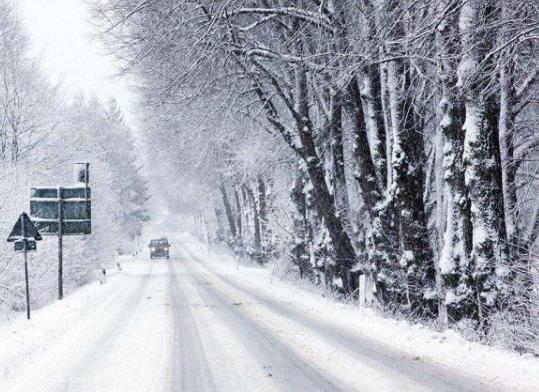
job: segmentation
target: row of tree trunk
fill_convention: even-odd
[[[318,267],[312,257],[313,236],[310,208],[321,221],[320,231],[328,234],[331,241],[332,272],[341,279],[343,292],[350,292],[356,287],[350,273],[359,262],[363,273],[375,276],[377,297],[382,302],[422,316],[440,316],[444,323],[470,317],[485,325],[491,313],[507,302],[512,238],[518,237],[516,179],[515,166],[510,164],[514,151],[511,134],[515,125],[516,99],[511,58],[503,59],[507,64],[500,68],[496,64],[502,57],[494,54],[503,41],[511,38],[493,27],[510,17],[509,2],[440,0],[435,13],[436,33],[430,37],[438,52],[435,66],[437,79],[430,93],[438,102],[436,133],[442,136],[443,163],[439,162],[445,184],[438,202],[447,214],[436,228],[442,238],[439,250],[429,228],[430,213],[426,204],[431,196],[425,194],[428,169],[424,136],[431,126],[424,118],[419,68],[412,59],[414,54],[407,40],[411,31],[405,16],[413,17],[412,12],[397,1],[372,2],[364,0],[363,45],[376,44],[381,30],[387,33],[380,48],[371,52],[371,61],[360,63],[347,79],[315,69],[313,64],[296,59],[317,53],[311,46],[311,27],[302,16],[283,18],[280,34],[291,60],[271,58],[244,50],[252,38],[233,30],[232,52],[264,108],[268,121],[301,159],[291,197],[295,207],[293,257],[303,276]],[[325,32],[326,45],[337,54],[355,45],[348,36],[347,5],[335,3],[322,9],[330,25]],[[350,186],[345,168],[345,159],[351,159],[368,221],[352,222],[348,193]],[[354,146],[351,158],[346,158],[346,129],[351,130]],[[363,231],[366,244],[357,243],[358,231]],[[255,36],[259,46],[265,45],[263,37]],[[332,59],[334,66],[347,65]],[[364,246],[369,249],[366,253],[359,250]]]
[[[537,1],[499,0],[406,0],[278,1],[254,0],[247,2],[194,1],[178,7],[165,0],[156,1],[167,13],[146,6],[134,11],[118,0],[111,0],[115,7],[103,10],[107,34],[121,26],[128,39],[117,43],[117,49],[154,76],[146,84],[157,90],[165,88],[179,102],[198,94],[204,100],[222,91],[228,97],[226,113],[232,105],[251,126],[279,137],[291,156],[287,170],[275,171],[292,183],[287,207],[290,214],[290,256],[302,276],[320,280],[347,295],[355,291],[360,273],[375,281],[373,288],[380,306],[425,318],[440,317],[443,324],[467,319],[486,329],[495,315],[516,308],[532,294],[530,250],[539,232],[539,205],[523,195],[523,185],[534,191],[537,185],[534,173],[524,177],[523,169],[539,144],[535,136],[523,136],[522,123],[537,110],[533,96],[538,74],[536,49],[538,12]],[[267,203],[267,183],[281,179],[265,175],[262,180],[238,181],[246,174],[225,162],[222,172],[233,171],[220,185],[222,204],[218,209],[218,221],[226,221],[232,244],[246,244],[267,257],[269,227],[276,219]],[[157,35],[143,20],[160,20]],[[229,133],[241,133],[232,125]],[[184,27],[178,20],[190,21]]]
[[[220,183],[220,192],[223,206],[226,214],[230,236],[228,242],[237,252],[242,254],[247,252],[250,257],[260,264],[264,264],[268,259],[268,257],[271,252],[271,233],[268,227],[268,212],[266,182],[260,176],[255,179],[254,184],[249,181],[245,181],[236,184],[233,188],[233,204],[230,200],[224,180]]]

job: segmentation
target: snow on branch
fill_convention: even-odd
[[[325,16],[319,13],[310,12],[305,10],[294,7],[282,7],[280,8],[243,8],[233,11],[225,13],[224,18],[225,19],[239,15],[244,15],[255,14],[273,16],[283,16],[295,18],[308,22],[324,28],[332,33],[333,28],[330,20]]]

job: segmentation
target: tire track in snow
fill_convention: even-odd
[[[183,292],[177,281],[180,276],[176,272],[174,266],[174,259],[170,259],[168,266],[173,323],[172,358],[171,357],[172,369],[170,391],[178,392],[182,391],[205,392],[212,392],[217,391],[207,361],[206,355],[201,341],[196,323],[191,312],[189,302],[186,296]]]
[[[89,347],[87,352],[82,356],[74,367],[70,369],[66,376],[61,391],[68,392],[91,390],[92,381],[96,374],[101,359],[108,354],[108,350],[118,338],[129,321],[132,317],[146,290],[153,272],[154,266],[152,265],[150,271],[142,275],[142,279],[131,292],[122,306],[118,306],[119,311],[113,318],[114,322],[109,323],[104,333]]]
[[[479,391],[502,391],[500,389],[461,374],[441,365],[437,365],[426,362],[416,362],[400,353],[371,339],[352,334],[329,323],[311,317],[307,313],[296,308],[290,303],[286,303],[263,296],[253,290],[221,274],[217,273],[204,263],[201,257],[194,254],[190,251],[183,249],[189,255],[192,260],[197,260],[196,265],[202,267],[205,272],[217,278],[226,285],[247,295],[275,313],[302,325],[306,328],[317,333],[351,353],[359,360],[376,367],[401,374],[404,380],[409,379],[433,390],[442,392]]]
[[[243,313],[221,293],[213,288],[200,275],[191,268],[189,260],[181,265],[189,272],[188,276],[197,291],[206,304],[213,304],[212,310],[227,324],[256,360],[263,364],[271,366],[271,376],[282,391],[293,392],[301,392],[305,391],[314,392],[345,391],[350,389],[345,386],[339,385],[337,381],[328,379],[320,371],[303,360],[277,338],[270,331],[251,319],[248,315]]]

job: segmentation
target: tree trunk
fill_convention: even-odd
[[[456,94],[456,88],[457,80],[456,76],[457,62],[454,60],[459,52],[459,47],[457,26],[458,22],[457,14],[451,10],[438,28],[437,43],[442,55],[439,65],[440,84],[442,88],[442,95],[439,107],[441,113],[440,129],[443,135],[444,149],[444,159],[443,164],[447,205],[447,221],[443,241],[443,246],[439,262],[442,284],[442,295],[440,299],[440,316],[444,318],[441,323],[447,324],[446,316],[455,321],[468,317],[475,317],[475,312],[473,292],[473,281],[469,264],[469,256],[472,244],[472,234],[470,220],[470,204],[465,183],[463,155],[464,149],[464,132],[462,128],[464,109],[458,100]],[[445,9],[450,2],[446,1],[439,4],[440,10]]]
[[[394,206],[397,212],[395,224],[400,228],[400,235],[401,248],[399,264],[406,274],[406,300],[412,311],[421,314],[435,314],[437,309],[435,281],[435,269],[427,229],[427,223],[422,192],[424,188],[423,167],[423,141],[420,130],[416,126],[411,94],[411,72],[409,63],[403,59],[397,59],[387,63],[389,99],[392,129],[392,142],[391,155],[392,177],[387,206]],[[402,21],[394,25],[390,37],[395,43],[387,44],[386,50],[392,56],[404,52],[398,40],[405,35]],[[398,2],[392,1],[389,5],[391,13],[398,11]]]
[[[220,185],[220,190],[222,197],[223,203],[225,210],[226,215],[228,220],[230,232],[234,241],[237,239],[237,234],[234,216],[228,197],[226,190],[225,185],[222,181]]]
[[[262,264],[264,260],[263,261],[262,254],[262,242],[260,226],[261,226],[258,207],[257,206],[256,199],[252,190],[248,185],[244,183],[243,186],[248,197],[250,206],[251,206],[253,217],[253,243],[255,251],[253,256],[257,263]]]
[[[240,246],[242,245],[243,241],[242,220],[242,207],[241,205],[239,193],[237,187],[234,188],[235,210],[235,216],[237,236]]]
[[[307,206],[306,197],[304,193],[305,185],[304,176],[299,172],[295,180],[294,187],[292,188],[290,197],[294,207],[293,216],[293,228],[294,232],[292,254],[293,263],[297,265],[298,267],[301,278],[312,275],[312,267],[310,257],[310,250],[309,246],[310,242],[309,238],[307,212]]]
[[[356,259],[356,255],[350,238],[342,221],[337,212],[334,199],[331,194],[325,176],[325,170],[316,149],[313,132],[313,126],[309,119],[309,109],[307,76],[305,69],[301,69],[296,72],[297,109],[302,119],[296,119],[297,123],[298,132],[302,147],[302,157],[305,163],[308,175],[313,185],[313,190],[314,204],[323,218],[336,253],[336,271],[341,278],[344,292],[350,292],[351,285],[350,278],[350,270]]]
[[[362,82],[361,97],[365,107],[366,128],[369,130],[371,143],[370,144],[372,156],[376,171],[377,189],[384,189],[387,181],[387,171],[386,130],[384,120],[382,101],[381,90],[380,72],[378,64],[366,66],[361,78]]]
[[[515,106],[516,102],[515,73],[515,61],[510,56],[511,45],[504,57],[509,57],[503,59],[504,64],[500,70],[500,101],[499,134],[500,152],[502,167],[502,173],[504,204],[505,208],[505,219],[509,244],[518,249],[518,244],[521,233],[519,210],[517,207],[517,194],[516,177],[517,167],[514,157],[514,144],[516,115]],[[512,16],[512,2],[506,0],[502,0],[502,20],[505,24],[501,31],[501,38],[502,44],[512,38],[513,32],[509,27],[504,26],[510,23]]]
[[[372,262],[376,267],[374,277],[377,283],[377,296],[380,301],[387,304],[393,301],[398,294],[394,289],[398,284],[397,261],[395,256],[398,245],[398,236],[391,224],[391,214],[388,208],[383,209],[379,208],[379,204],[382,200],[382,193],[385,186],[385,180],[379,179],[371,152],[362,99],[356,78],[354,78],[348,87],[348,91],[350,98],[350,114],[352,118],[354,138],[355,177],[358,182],[362,197],[368,214],[371,220],[371,229],[368,236],[371,249],[369,253]]]
[[[374,162],[372,157],[365,119],[361,96],[356,77],[354,78],[348,87],[348,91],[350,98],[350,104],[351,114],[353,121],[354,145],[354,155],[356,163],[355,168],[355,177],[358,182],[366,208],[372,220],[377,216],[376,205],[380,202],[382,189],[377,180],[377,176]]]
[[[465,180],[471,204],[471,215],[473,242],[471,254],[473,265],[478,317],[481,325],[486,325],[489,316],[497,307],[499,300],[499,294],[497,271],[501,271],[507,261],[507,256],[504,242],[503,201],[502,191],[499,187],[500,160],[499,153],[498,117],[495,99],[484,86],[489,69],[483,68],[489,66],[493,68],[494,64],[485,64],[480,68],[486,51],[492,46],[491,39],[487,34],[476,34],[476,26],[487,26],[494,14],[491,7],[497,7],[491,0],[486,3],[480,0],[462,1],[460,12],[460,34],[463,51],[458,70],[459,79],[458,84],[464,98],[466,114],[464,125],[465,133],[464,158],[465,172]]]
[[[266,184],[264,180],[261,176],[257,176],[257,187],[259,206],[259,211],[260,227],[262,242],[262,247],[264,251],[268,244],[268,218],[267,195]]]
[[[353,233],[352,225],[350,221],[350,209],[345,168],[345,162],[343,138],[342,100],[340,93],[336,95],[332,113],[331,136],[332,174],[333,184],[333,192],[335,199],[335,203],[338,215],[343,223],[349,236]]]

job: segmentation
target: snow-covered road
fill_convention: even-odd
[[[466,347],[457,347],[449,337],[424,342],[425,330],[413,331],[407,336],[394,336],[394,343],[385,337],[400,331],[398,325],[359,321],[375,317],[364,315],[286,283],[271,280],[271,272],[266,269],[236,266],[230,258],[208,253],[190,236],[176,238],[172,261],[142,261],[125,265],[124,270],[113,275],[105,285],[94,284],[83,288],[62,301],[37,311],[30,322],[21,319],[0,327],[0,391],[258,391],[434,391],[537,390],[538,360],[524,358],[471,344]],[[500,374],[504,361],[511,361],[512,369]],[[378,327],[380,331],[370,331],[368,325]]]

